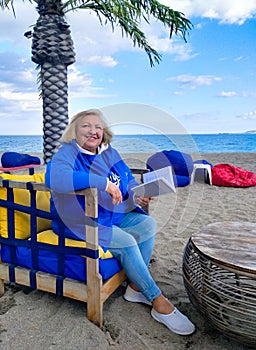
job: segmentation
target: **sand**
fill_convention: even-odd
[[[182,312],[186,313],[197,326],[197,332],[190,336],[178,336],[151,318],[149,306],[126,302],[122,297],[125,287],[121,286],[104,304],[104,326],[102,330],[90,323],[86,317],[86,304],[38,291],[21,290],[7,285],[5,295],[0,298],[0,349],[9,350],[21,349],[26,350],[43,349],[120,349],[125,350],[156,349],[181,350],[185,349],[198,350],[221,350],[225,349],[244,350],[249,348],[228,338],[212,328],[190,303],[182,280],[182,257],[185,245],[191,234],[200,230],[203,226],[213,222],[230,220],[255,222],[256,187],[244,188],[237,188],[210,186],[197,178],[193,185],[177,189],[177,194],[170,194],[156,198],[150,208],[151,215],[157,220],[158,226],[154,253],[150,269],[156,281],[164,293]],[[207,160],[213,164],[228,163],[238,166],[256,173],[256,154],[234,153],[225,154],[216,154],[193,155],[194,160],[202,158]],[[124,158],[130,167],[144,166],[149,154],[123,154]]]

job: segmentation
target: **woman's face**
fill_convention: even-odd
[[[104,126],[102,120],[96,115],[91,114],[84,117],[80,119],[76,127],[76,140],[79,146],[91,152],[96,154],[97,152],[98,147],[101,143],[103,138],[103,130]]]

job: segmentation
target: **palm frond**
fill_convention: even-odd
[[[14,8],[14,4],[15,0],[0,0],[0,8],[3,10],[7,9],[10,10],[10,7],[14,15],[15,18],[16,16],[15,10]],[[33,3],[33,0],[26,0],[29,1],[31,3]],[[25,2],[25,0],[22,1]]]
[[[101,24],[109,23],[111,24],[113,31],[117,25],[121,28],[122,34],[127,36],[132,40],[134,45],[144,49],[148,56],[151,66],[160,62],[161,58],[160,54],[155,49],[149,45],[148,41],[144,33],[140,28],[142,22],[145,21],[149,23],[153,18],[159,21],[170,30],[170,39],[173,34],[181,36],[186,43],[186,34],[192,27],[192,23],[187,19],[183,13],[174,10],[160,3],[156,0],[103,0],[68,0],[62,4],[65,13],[79,9],[82,9],[94,11],[99,19]]]

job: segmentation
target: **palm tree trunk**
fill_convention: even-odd
[[[66,127],[68,122],[68,95],[67,72],[67,66],[64,64],[53,65],[47,62],[41,65],[42,97],[43,95],[43,136],[44,140],[43,144],[44,148],[44,162],[48,163],[59,146],[59,140],[62,135],[63,131]]]
[[[73,48],[73,43],[69,27],[64,18],[64,14],[61,8],[61,0],[51,1],[53,0],[38,0],[38,4],[37,9],[39,13],[39,17],[33,31],[32,52],[32,60],[41,67],[40,79],[41,77],[41,88],[43,103],[43,129],[44,147],[43,152],[44,162],[48,163],[57,149],[59,144],[59,140],[68,122],[68,95],[67,72],[67,66],[75,62],[75,54]]]

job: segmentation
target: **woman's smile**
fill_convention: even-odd
[[[77,126],[76,133],[76,140],[79,146],[91,152],[96,154],[99,147],[102,141],[103,137],[103,127],[101,119],[96,115],[88,115],[83,118],[80,121]]]

